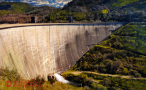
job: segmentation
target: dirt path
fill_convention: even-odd
[[[101,75],[105,75],[111,77],[120,77],[130,79],[146,79],[146,78],[137,78],[130,76],[126,75],[128,76],[121,75],[117,75],[109,74],[99,73],[87,71],[72,71],[74,72],[69,72],[76,75],[78,75],[84,72],[87,73],[91,73]]]

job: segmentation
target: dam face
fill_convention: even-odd
[[[126,23],[119,22],[121,23],[109,23],[87,24],[51,24],[41,25],[12,27],[6,28],[1,28],[0,31],[0,68],[4,68],[8,67],[10,69],[14,69],[18,71],[18,72],[23,78],[28,79],[34,78],[39,75],[44,76],[47,81],[47,75],[52,75],[55,73],[59,73],[64,71],[68,69],[76,63],[92,46],[98,43],[104,39],[108,36],[115,30],[122,26],[122,25]]]

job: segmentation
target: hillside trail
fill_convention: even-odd
[[[111,77],[118,77],[130,79],[146,79],[146,78],[137,78],[130,76],[126,75],[128,76],[123,75],[119,75],[107,74],[94,72],[88,71],[71,71],[73,72],[68,72],[76,75],[78,75],[82,73],[91,73],[99,75],[105,75]]]

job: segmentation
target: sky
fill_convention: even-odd
[[[62,7],[69,2],[73,0],[0,0],[0,2],[21,2],[28,3],[33,6],[44,6],[44,5],[56,7]]]

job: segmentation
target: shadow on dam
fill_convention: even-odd
[[[0,67],[3,68],[16,69],[21,76],[26,79],[34,78],[37,76],[44,76],[47,81],[47,75],[53,75],[56,73],[61,73],[73,66],[91,47],[97,44],[111,34],[116,30],[125,24],[127,23],[123,22],[112,22],[110,23],[105,23],[83,24],[44,24],[38,25],[40,24],[28,25],[18,25],[3,27],[0,28]]]

